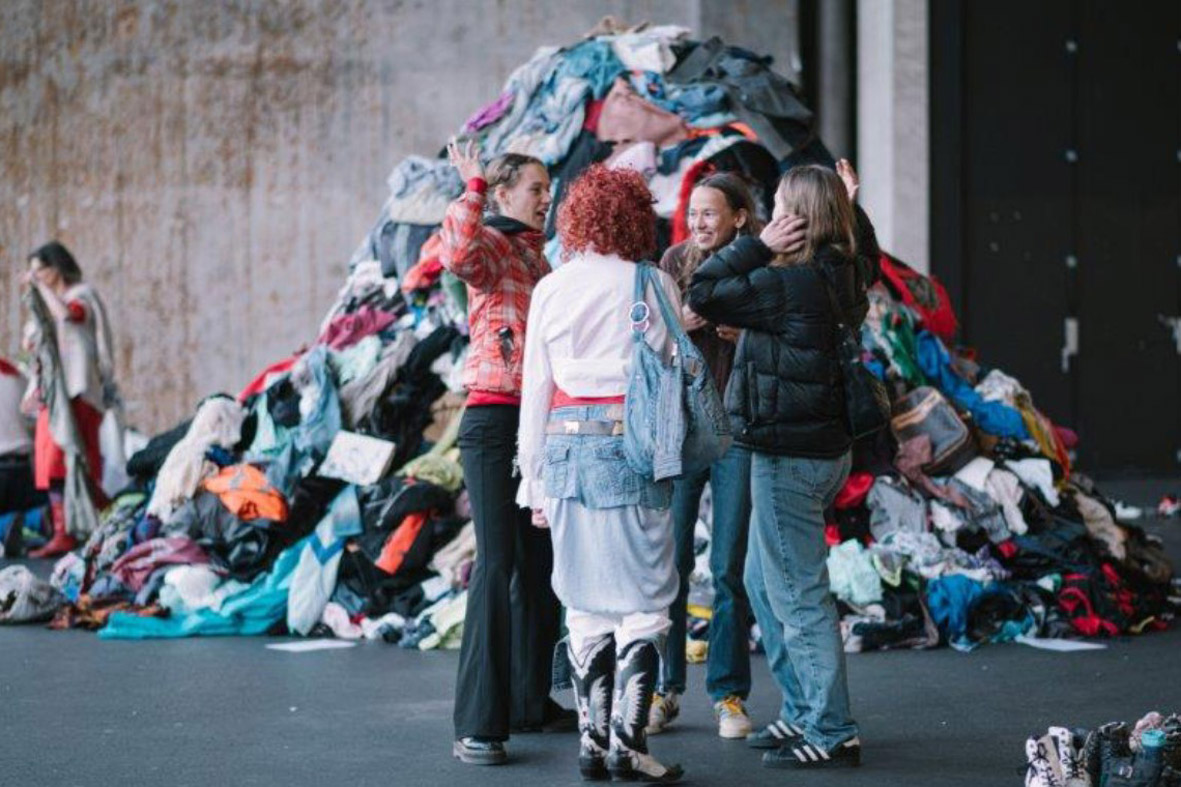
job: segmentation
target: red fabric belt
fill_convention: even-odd
[[[556,409],[561,407],[582,406],[593,406],[619,404],[624,404],[625,396],[597,397],[572,397],[560,389],[555,388],[554,394],[551,398],[551,409]]]

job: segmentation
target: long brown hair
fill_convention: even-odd
[[[715,172],[704,177],[694,185],[693,191],[703,188],[712,188],[721,193],[730,209],[735,212],[746,211],[746,220],[743,225],[737,228],[737,235],[757,235],[762,229],[762,224],[757,215],[755,200],[751,191],[743,177],[733,172]],[[707,254],[691,241],[687,245],[678,277],[678,283],[684,290],[688,285],[689,281]]]
[[[511,188],[518,183],[524,170],[528,165],[535,164],[546,170],[544,163],[537,158],[525,154],[515,153],[505,153],[491,161],[486,171],[487,193],[489,194],[488,207],[493,213],[500,213],[500,207],[495,198],[495,189],[500,186]]]
[[[854,211],[843,181],[835,171],[819,165],[803,165],[791,169],[781,179],[775,198],[778,211],[806,218],[804,247],[796,253],[777,255],[772,264],[789,265],[812,260],[821,247],[830,245],[846,256],[852,257],[856,251],[854,228],[855,220]]]

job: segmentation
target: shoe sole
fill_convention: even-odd
[[[504,764],[507,760],[507,753],[487,754],[474,754],[465,750],[456,742],[453,746],[453,756],[460,761],[466,764],[475,765],[492,766]]]
[[[787,760],[767,762],[765,759],[762,764],[764,768],[791,770],[804,770],[847,767],[860,767],[860,761],[844,760],[831,760],[819,761],[808,763],[803,763],[796,760]]]
[[[728,740],[745,740],[753,731],[749,729],[745,731],[732,734],[728,734],[720,729],[718,732],[719,737]]]
[[[610,771],[611,781],[616,782],[646,783],[661,784],[678,784],[684,781],[685,775],[682,771],[671,777],[666,776],[658,777],[651,777],[636,771]]]

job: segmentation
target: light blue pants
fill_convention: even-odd
[[[752,609],[761,629],[770,667],[783,695],[782,720],[804,728],[807,741],[827,751],[858,735],[858,727],[851,717],[846,666],[835,600],[830,590],[824,532],[824,512],[843,485],[851,468],[851,454],[835,459],[812,459],[754,453],[752,459],[752,492],[753,510],[745,582]]]

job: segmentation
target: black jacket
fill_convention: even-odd
[[[831,247],[823,247],[812,261],[790,266],[768,266],[773,253],[758,238],[740,237],[707,259],[692,278],[688,298],[692,309],[711,322],[743,328],[725,398],[737,442],[753,450],[774,454],[823,458],[840,457],[852,444],[847,424],[841,369],[836,352],[838,324],[826,286],[817,268],[823,266],[834,288],[846,320],[859,327],[869,307],[853,261]]]

